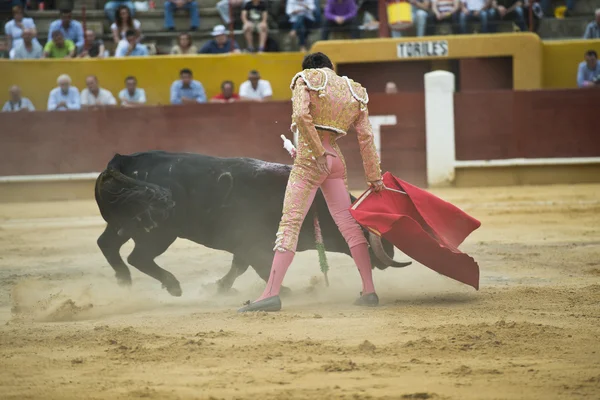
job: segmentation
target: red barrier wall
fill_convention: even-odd
[[[73,173],[101,171],[116,152],[123,154],[155,149],[194,152],[218,156],[243,156],[284,163],[291,163],[289,156],[282,146],[281,133],[292,139],[289,129],[291,112],[291,102],[269,102],[151,107],[134,109],[107,109],[95,111],[82,111],[11,113],[0,114],[0,142],[0,176],[13,175]],[[369,106],[370,115],[395,115],[398,122],[396,126],[383,126],[381,130],[382,168],[418,185],[425,186],[425,131],[423,93],[418,94],[372,95]],[[339,142],[347,162],[350,187],[358,189],[365,188],[364,174],[355,133],[351,132]]]
[[[455,94],[455,112],[456,154],[457,160],[481,160],[519,158],[588,157],[600,157],[600,130],[599,119],[600,89],[583,89],[564,90],[463,92]]]

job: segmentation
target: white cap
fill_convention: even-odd
[[[214,36],[224,35],[227,34],[227,31],[224,25],[216,25],[213,29],[211,35]]]

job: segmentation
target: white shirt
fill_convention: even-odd
[[[97,97],[92,94],[86,87],[81,93],[81,105],[115,105],[117,104],[116,100],[110,91],[99,87],[99,92]]]
[[[134,30],[140,30],[141,26],[141,24],[139,20],[135,19],[133,20]],[[123,40],[124,39],[125,39],[128,28],[126,28],[120,32],[117,32]],[[118,28],[116,22],[111,24],[110,28],[112,31],[116,31]]]
[[[256,90],[252,86],[251,81],[246,81],[240,85],[239,96],[248,98],[253,99],[262,99],[268,96],[272,96],[273,94],[271,86],[269,82],[270,81],[259,79]]]
[[[136,88],[134,92],[133,96],[130,95],[128,90],[125,88],[120,91],[118,96],[122,103],[124,101],[128,101],[145,104],[146,103],[146,99],[145,90],[140,88]]]
[[[22,109],[27,109],[31,111],[35,111],[35,108],[29,99],[23,97],[20,101],[16,103],[12,103],[10,100],[6,102],[3,108],[2,107],[2,112],[6,112],[19,111]]]
[[[485,0],[463,0],[463,2],[466,6],[469,11],[478,11],[482,9],[485,5]]]

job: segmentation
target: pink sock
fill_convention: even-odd
[[[290,251],[276,251],[274,257],[269,279],[266,287],[263,293],[256,301],[262,300],[266,298],[279,295],[281,286],[286,273],[293,260],[295,253]]]
[[[372,277],[372,271],[371,264],[368,247],[366,243],[362,243],[355,246],[350,249],[353,258],[356,264],[360,274],[362,281],[363,286],[362,291],[363,295],[375,292],[374,285]]]

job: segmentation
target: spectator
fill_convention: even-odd
[[[467,24],[469,21],[479,19],[481,26],[481,33],[489,33],[489,26],[488,22],[495,17],[495,10],[491,8],[492,0],[463,0],[462,5],[462,9],[460,15],[460,29],[461,33],[466,34],[468,29]]]
[[[115,57],[141,56],[148,56],[148,50],[146,46],[138,43],[136,32],[131,30],[126,33],[126,39],[119,42],[119,44],[115,52]]]
[[[221,93],[212,97],[210,101],[213,103],[229,103],[240,100],[240,96],[234,92],[234,83],[231,81],[224,81],[221,85]]]
[[[460,17],[460,13],[461,5],[460,0],[432,0],[432,10],[434,14],[434,22],[437,23],[450,22],[452,25],[452,31],[455,31],[459,21]]]
[[[416,32],[416,37],[421,37],[425,35],[429,13],[428,13],[431,8],[430,0],[409,0],[412,10],[412,16],[413,22],[415,26]],[[402,35],[401,30],[395,29],[394,30],[392,26],[391,35],[393,37],[401,37]]]
[[[91,75],[86,78],[86,88],[82,90],[80,97],[81,101],[81,105],[85,108],[93,108],[99,106],[112,106],[117,104],[115,99],[111,92],[107,90],[99,87],[97,76]]]
[[[598,8],[595,12],[595,21],[590,22],[587,26],[583,37],[585,39],[600,39],[600,8]]]
[[[338,30],[350,30],[352,39],[359,39],[359,34],[357,16],[357,6],[354,0],[327,0],[324,12],[325,19],[323,21],[321,36],[321,40],[328,40],[331,29]]]
[[[0,59],[9,59],[10,55],[10,52],[7,43],[6,39],[2,38],[0,38]]]
[[[185,9],[189,11],[191,20],[190,31],[196,31],[199,26],[199,15],[198,6],[196,0],[167,0],[165,3],[165,26],[167,30],[171,31],[175,31],[174,16],[174,12],[179,9]]]
[[[272,89],[270,83],[266,80],[262,80],[258,71],[254,70],[249,71],[248,80],[243,83],[240,87],[240,92],[239,92],[241,100],[254,101],[264,101],[271,100],[272,96]]]
[[[493,6],[495,10],[494,16],[496,12],[501,20],[508,19],[514,20],[517,25],[522,32],[526,32],[527,28],[525,16],[525,11],[522,0],[494,0],[494,4]]]
[[[15,85],[10,88],[9,92],[10,96],[10,100],[6,102],[2,109],[2,112],[32,111],[35,111],[35,108],[30,100],[26,98],[21,97],[21,91],[19,87]]]
[[[178,38],[178,44],[174,46],[171,50],[171,54],[176,55],[180,55],[197,54],[198,50],[196,46],[192,44],[192,36],[188,33],[181,33]]]
[[[44,47],[44,58],[71,58],[74,56],[76,48],[75,44],[70,40],[64,38],[63,33],[59,30],[55,30],[52,35],[52,40],[48,41]]]
[[[127,31],[131,30],[135,31],[139,42],[141,38],[141,24],[138,19],[133,19],[130,11],[128,7],[124,5],[120,5],[115,12],[115,16],[116,22],[113,22],[110,26],[114,42],[118,44],[122,40],[126,38]]]
[[[15,6],[12,8],[13,14],[13,19],[9,21],[5,24],[5,33],[8,44],[8,49],[12,52],[22,43],[24,30],[28,29],[32,30],[34,41],[39,45],[38,41],[35,37],[37,33],[35,24],[32,18],[24,18],[23,9],[19,6]]]
[[[305,52],[307,51],[306,42],[311,29],[315,22],[315,0],[287,0],[286,9],[286,13],[289,18],[289,22],[293,25],[289,35],[293,38],[297,36],[300,49],[300,51]]]
[[[81,106],[80,103],[80,97],[78,89],[75,87],[71,86],[71,79],[68,75],[64,74],[58,77],[57,81],[58,87],[53,89],[50,93],[47,106],[48,111],[67,110],[79,110]]]
[[[397,85],[395,84],[396,83],[391,81],[386,83],[385,92],[387,94],[394,94],[398,93]]]
[[[123,7],[128,8],[128,14],[131,18],[135,13],[135,7],[132,1],[128,0],[111,0],[106,2],[104,8],[105,13],[108,19],[113,23],[119,20],[120,13],[117,11]]]
[[[227,36],[229,33],[223,25],[218,25],[213,28],[212,35],[214,39],[209,41],[200,49],[199,53],[204,54],[219,54],[232,52],[236,53],[240,53],[239,47],[235,41],[229,39]],[[233,45],[233,52],[232,49],[232,43]]]
[[[83,58],[103,58],[107,55],[104,43],[101,39],[96,39],[94,31],[88,29],[85,33],[85,40],[84,45],[80,52],[79,51],[78,57]]]
[[[206,95],[203,86],[199,81],[193,80],[192,70],[186,69],[182,69],[180,72],[180,80],[175,81],[171,86],[170,93],[170,98],[171,104],[207,103]]]
[[[596,50],[590,50],[585,53],[585,60],[579,64],[578,70],[577,81],[578,87],[582,88],[587,87],[592,87],[598,84],[600,77],[600,65],[598,62],[598,56]]]
[[[125,80],[125,84],[126,88],[120,91],[118,96],[120,100],[123,107],[134,107],[146,104],[146,97],[144,89],[138,88],[137,85],[137,79],[132,76],[128,76]]]
[[[54,31],[60,31],[65,39],[71,40],[80,50],[84,44],[84,35],[81,23],[72,19],[72,14],[71,10],[60,10],[60,19],[53,21],[50,25],[48,35],[48,42],[51,39]]]
[[[16,59],[38,59],[42,58],[43,54],[43,48],[37,40],[34,40],[34,31],[27,28],[23,30],[22,40],[20,44],[15,48],[13,58]]]
[[[251,0],[220,0],[216,6],[219,13],[221,17],[225,24],[229,24],[231,22],[230,15],[230,3],[232,8],[235,8]]]
[[[253,36],[256,31],[259,35],[259,43],[258,52],[264,52],[267,39],[268,28],[267,23],[268,14],[265,1],[261,0],[252,0],[247,2],[244,6],[241,14],[241,18],[243,23],[243,30],[247,45],[247,47],[250,52],[254,52],[254,41]]]

